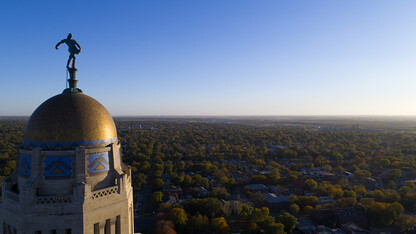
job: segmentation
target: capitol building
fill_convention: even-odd
[[[3,179],[2,192],[2,201],[0,209],[1,233],[6,234],[71,234],[85,233],[90,234],[129,234],[134,233],[133,200],[133,192],[131,184],[131,168],[122,163],[116,128],[113,119],[104,106],[94,99],[82,93],[80,89],[76,89],[76,70],[71,72],[70,88],[65,89],[63,93],[50,98],[40,105],[32,114],[25,129],[22,143],[17,160],[17,169],[10,177]]]

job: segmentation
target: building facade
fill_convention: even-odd
[[[95,234],[127,234],[134,233],[133,194],[131,183],[131,168],[121,162],[120,147],[114,122],[107,110],[97,101],[78,90],[73,91],[67,89],[64,93],[52,97],[39,106],[30,117],[23,136],[23,143],[19,150],[16,171],[2,182],[2,201],[0,209],[0,232],[6,234],[12,233],[33,234],[55,233],[60,234],[78,233]]]

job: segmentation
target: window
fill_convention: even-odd
[[[121,234],[121,223],[120,216],[119,214],[116,218],[115,229],[115,234]]]
[[[107,219],[105,224],[104,233],[105,234],[111,234],[111,226],[110,219]]]
[[[99,231],[100,233],[99,227],[99,223],[95,223],[94,226],[94,234],[100,234]]]

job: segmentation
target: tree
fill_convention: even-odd
[[[277,220],[278,222],[283,224],[284,226],[284,230],[289,233],[292,233],[293,229],[298,225],[298,222],[296,217],[292,215],[287,212],[284,212],[283,214],[279,216]]]
[[[318,184],[315,180],[311,179],[307,179],[305,182],[310,190],[316,190],[318,186]]]
[[[155,192],[154,192],[151,198],[152,203],[156,204],[155,205],[162,202],[163,194],[161,191],[157,191]]]
[[[376,226],[381,226],[379,227],[387,226],[391,225],[396,218],[401,214],[403,213],[404,209],[401,204],[397,202],[393,203],[375,202],[368,208],[368,212],[370,217]]]
[[[296,204],[294,203],[289,206],[289,210],[292,214],[296,214],[299,213],[299,206]]]
[[[220,218],[215,218],[211,221],[211,225],[212,229],[218,233],[223,234],[229,233],[230,231],[229,227],[224,217],[218,217]]]
[[[399,193],[402,197],[406,195],[407,194],[409,194],[414,190],[408,186],[403,186],[399,189]]]
[[[179,225],[185,225],[187,221],[188,220],[187,215],[184,209],[180,208],[173,208],[170,212],[170,217],[174,223],[174,224]]]
[[[280,223],[276,223],[274,219],[275,218],[271,216],[267,216],[265,220],[262,222],[261,226],[263,227],[264,231],[264,233],[277,234],[284,234],[284,225]]]
[[[253,213],[252,214],[252,220],[257,223],[261,223],[262,222],[266,219],[269,214],[269,209],[267,207],[263,207],[260,209],[258,208],[254,209]]]
[[[145,183],[146,185],[146,181],[147,177],[145,174],[141,173],[138,174],[140,175],[133,177],[133,181],[135,189],[140,189]]]
[[[185,165],[185,162],[181,161],[178,163],[178,168],[180,171],[184,169]]]
[[[224,187],[217,187],[213,189],[209,194],[210,197],[214,197],[220,199],[227,199],[230,195]]]
[[[415,211],[416,209],[416,192],[412,192],[414,193],[410,193],[403,196],[402,201],[403,206],[409,211]]]
[[[198,174],[195,174],[192,178],[192,182],[191,182],[193,186],[197,187],[201,186],[205,188],[208,188],[209,186],[209,180],[206,178],[205,178]]]
[[[152,168],[152,172],[155,177],[161,177],[163,173],[164,169],[164,168],[163,164],[160,164],[156,163],[154,164],[153,164]]]
[[[147,161],[144,161],[140,162],[139,172],[142,173],[146,174],[149,173],[149,168],[150,170],[151,164]]]
[[[195,215],[198,213],[202,215],[206,215],[207,217],[212,219],[213,218],[218,217],[223,214],[222,213],[222,202],[215,198],[205,198],[203,199],[191,199],[186,205],[186,209],[191,215]]]
[[[308,215],[313,211],[313,207],[308,205],[309,206],[305,206],[303,210],[304,213]]]
[[[242,210],[239,215],[240,216],[240,220],[246,220],[251,216],[253,209],[253,207],[249,204],[243,204],[242,206]]]
[[[248,221],[247,224],[246,222],[242,231],[242,233],[246,234],[245,233],[249,234],[253,233],[257,233],[258,225],[253,221]]]
[[[330,197],[334,199],[338,199],[343,197],[344,193],[342,188],[340,187],[335,187],[335,186],[331,188],[328,192]]]
[[[152,183],[153,190],[154,189],[161,189],[165,184],[162,178],[153,178]]]
[[[360,197],[366,193],[367,191],[365,187],[366,186],[360,185],[354,185],[354,190],[356,194],[356,196]]]
[[[335,202],[335,206],[340,207],[354,207],[356,205],[357,201],[358,200],[354,197],[348,197],[339,199]]]
[[[190,229],[190,233],[201,233],[205,231],[209,228],[209,220],[207,216],[198,215],[196,216],[192,216],[189,220],[187,224],[188,229]]]
[[[173,221],[162,220],[160,220],[156,222],[154,226],[154,233],[157,234],[176,234],[176,232],[174,229],[175,226],[174,225],[172,222]]]
[[[390,178],[391,180],[395,180],[401,177],[402,171],[399,169],[391,169],[389,173],[390,174]]]
[[[395,222],[396,225],[400,227],[403,231],[411,231],[415,229],[416,227],[416,219],[415,217],[411,215],[410,215],[403,214],[399,215]]]
[[[316,196],[299,196],[298,199],[298,203],[300,207],[311,206],[313,207],[318,204],[318,200]]]
[[[272,170],[269,174],[268,180],[268,184],[275,185],[277,185],[279,182],[280,177],[280,173],[278,168],[276,168]]]
[[[159,209],[161,212],[165,212],[165,213],[169,212],[172,207],[172,204],[168,202],[164,203],[162,203],[159,208]]]
[[[171,174],[172,173],[173,165],[172,163],[167,163],[164,165],[165,167],[164,169],[165,173]]]
[[[355,192],[352,190],[344,190],[343,198],[344,197],[345,198],[350,197],[355,198],[356,196]]]

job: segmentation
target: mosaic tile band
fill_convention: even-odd
[[[21,155],[20,158],[20,167],[19,172],[20,170],[20,175],[26,176],[30,176],[31,174],[31,156],[27,155]]]
[[[104,147],[112,143],[116,143],[118,142],[118,138],[116,136],[116,138],[100,140],[87,141],[65,142],[39,142],[23,141],[23,148],[27,150],[31,150],[34,148],[39,147],[44,150],[72,150],[78,147],[93,148]]]
[[[56,178],[69,177],[71,176],[73,165],[72,167],[73,158],[69,156],[49,156],[44,159],[44,172],[45,178]]]
[[[88,165],[87,164],[89,174],[92,175],[97,174],[108,171],[109,169],[109,153],[107,152],[101,152],[103,153],[92,154],[87,157]]]

